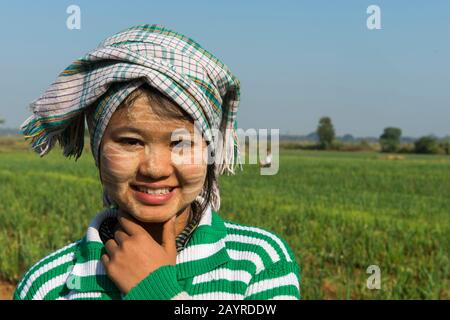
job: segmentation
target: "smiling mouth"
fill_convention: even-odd
[[[177,187],[152,188],[144,187],[145,186],[129,185],[133,191],[134,196],[137,200],[145,205],[163,205],[167,203],[175,195]]]
[[[172,187],[156,188],[151,188],[140,186],[135,185],[131,185],[131,188],[136,191],[152,195],[164,195],[169,193],[173,191],[176,187]]]

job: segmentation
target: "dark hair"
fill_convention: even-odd
[[[145,83],[136,89],[130,94],[126,98],[117,108],[126,108],[131,111],[132,107],[134,103],[139,97],[143,96],[147,99],[151,106],[152,111],[159,117],[165,119],[177,120],[184,121],[188,121],[188,119],[192,119],[190,115],[176,103],[170,98],[165,96],[158,90]]]
[[[191,116],[170,98],[165,96],[158,90],[145,83],[134,91],[120,104],[118,108],[127,108],[129,111],[138,97],[145,96],[151,104],[152,111],[160,118],[165,119],[194,122]],[[215,166],[213,161],[212,163],[207,165],[207,171],[201,195],[204,199],[203,203],[199,203],[196,201],[192,202],[191,207],[193,215],[190,218],[196,219],[200,219],[200,216],[205,210],[212,198],[212,188],[216,178],[215,175]]]

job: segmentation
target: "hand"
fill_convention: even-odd
[[[127,294],[130,290],[151,273],[161,266],[168,265],[176,265],[176,260],[177,252],[176,247],[175,216],[161,224],[161,245],[155,240],[147,230],[143,227],[141,223],[127,213],[119,210],[118,219],[120,225],[114,234],[114,239],[107,240],[105,247],[107,254],[102,255],[101,260],[105,267],[107,273],[122,293]]]

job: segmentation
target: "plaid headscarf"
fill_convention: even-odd
[[[79,158],[82,152],[84,143],[85,118],[90,129],[90,141],[92,151],[97,167],[99,167],[99,148],[104,131],[114,111],[127,96],[141,85],[147,83],[172,100],[190,115],[208,142],[212,142],[211,146],[217,159],[216,175],[226,173],[234,174],[234,167],[239,164],[242,168],[239,153],[239,145],[236,133],[237,126],[236,117],[240,94],[240,82],[224,64],[193,40],[181,34],[159,25],[140,25],[129,28],[106,39],[97,48],[78,59],[65,69],[41,97],[31,103],[30,107],[33,113],[21,126],[21,130],[27,139],[31,138],[32,148],[42,156],[48,153],[57,140],[64,151],[64,156]],[[219,189],[215,180],[212,195],[212,206],[217,211],[220,206]],[[218,130],[223,134],[223,141],[218,141],[212,130]],[[111,201],[106,200],[105,206]]]

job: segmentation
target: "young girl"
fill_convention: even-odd
[[[85,120],[88,125],[92,153],[98,168],[104,192],[103,200],[106,208],[95,216],[83,238],[45,257],[29,269],[18,284],[13,296],[17,299],[300,299],[299,268],[292,250],[282,238],[269,231],[224,220],[219,215],[220,199],[217,179],[219,174],[234,173],[235,166],[240,164],[236,127],[236,118],[240,88],[239,81],[224,64],[190,38],[158,25],[142,25],[130,28],[108,38],[97,48],[67,67],[45,93],[32,104],[33,115],[24,122],[21,129],[26,138],[32,138],[32,147],[41,155],[47,154],[58,140],[66,156],[80,157],[83,147]]]

